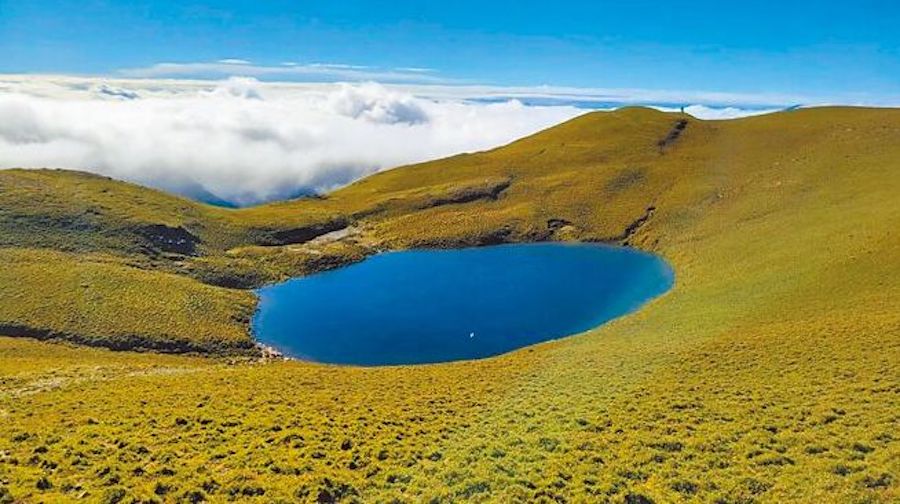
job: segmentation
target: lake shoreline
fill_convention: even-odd
[[[250,326],[255,341],[298,360],[338,365],[375,366],[432,364],[492,357],[539,343],[580,334],[634,311],[674,286],[674,270],[661,256],[632,248],[594,243],[544,242],[447,249],[410,249],[376,254],[350,265],[269,285],[256,291],[259,301]],[[600,303],[592,308],[585,304],[592,296]],[[392,314],[394,306],[416,308]],[[306,286],[326,289],[319,293],[306,292]],[[391,268],[387,277],[377,271],[379,267]],[[644,264],[629,277],[628,269]],[[440,308],[429,305],[431,298]],[[372,291],[372,285],[385,285]],[[287,296],[302,296],[292,301]]]

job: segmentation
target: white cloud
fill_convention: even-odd
[[[195,196],[208,193],[233,203],[246,204],[287,197],[305,191],[325,191],[385,168],[497,146],[576,116],[584,111],[571,106],[531,107],[514,100],[488,104],[425,98],[378,84],[281,85],[260,83],[251,78],[233,78],[222,82],[128,81],[67,78],[16,78],[0,78],[0,167],[59,167],[85,170]]]
[[[394,124],[403,123],[411,125],[428,123],[429,117],[419,100],[410,95],[390,91],[380,85],[369,83],[361,85],[353,85],[343,84],[339,86],[338,90],[328,95],[328,102],[330,106],[336,113],[356,119],[362,119],[375,123]]]
[[[228,65],[249,65],[252,63],[249,61],[244,59],[230,58],[221,59],[216,62]]]

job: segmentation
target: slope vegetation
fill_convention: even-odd
[[[588,333],[480,361],[425,366],[363,369],[288,362],[259,364],[70,347],[14,338],[0,338],[0,500],[281,501],[714,502],[896,502],[900,497],[900,412],[900,110],[825,107],[717,123],[637,108],[590,114],[499,149],[391,170],[328,195],[242,210],[216,209],[105,179],[66,172],[0,171],[0,205],[4,261],[0,322],[114,346],[125,331],[143,342],[154,339],[214,343],[222,350],[247,348],[245,291],[225,287],[242,287],[346,263],[384,248],[437,247],[543,240],[612,241],[659,253],[675,267],[676,288],[637,313]],[[143,317],[133,285],[149,285],[170,297],[172,313],[199,302],[203,308],[181,322],[150,306]],[[193,251],[163,248],[138,230],[159,224],[197,237]],[[53,289],[41,288],[75,268],[91,269],[68,277],[103,279],[96,310],[68,301],[85,288],[76,280],[58,281]],[[322,234],[340,229],[344,238],[323,239]]]

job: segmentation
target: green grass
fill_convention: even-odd
[[[233,310],[248,293],[211,286],[237,270],[249,284],[337,265],[380,249],[556,239],[622,241],[663,255],[676,269],[676,287],[638,312],[588,333],[481,361],[424,366],[366,369],[283,362],[261,364],[72,347],[0,337],[0,491],[24,501],[159,501],[182,500],[289,502],[341,496],[347,501],[746,502],[895,502],[900,499],[900,410],[900,110],[825,108],[717,122],[691,120],[680,138],[661,152],[656,145],[682,116],[637,109],[588,115],[500,149],[383,172],[318,200],[308,199],[236,211],[216,209],[84,175],[48,172],[2,172],[3,187],[26,187],[19,179],[46,179],[14,204],[0,195],[5,241],[2,318],[76,334],[89,327],[101,340],[128,326],[130,333],[212,341],[240,341]],[[138,192],[148,208],[104,212],[99,231],[71,230],[85,247],[56,253],[67,236],[51,226],[40,233],[18,223],[75,215],[83,200],[51,187],[83,178],[115,206],[119,186]],[[204,241],[198,256],[167,255],[133,246],[133,223],[182,225]],[[341,220],[359,230],[346,242],[265,246],[281,231]],[[81,278],[74,268],[91,270],[113,303],[86,311],[72,300],[78,281],[46,287],[54,278]],[[152,292],[203,292],[174,299],[167,311],[138,317],[132,286],[154,281]],[[219,308],[164,322],[161,313],[177,313],[198,295]],[[113,237],[91,246],[93,234]],[[27,270],[34,280],[13,283]],[[563,227],[547,226],[550,219],[566,220]],[[34,201],[55,201],[46,211]],[[41,305],[60,307],[42,314]]]

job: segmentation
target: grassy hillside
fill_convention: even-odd
[[[182,276],[130,267],[115,261],[99,261],[100,257],[82,257],[56,251],[0,248],[0,298],[4,307],[0,310],[0,330],[2,334],[62,339],[120,349],[147,349],[178,352],[197,351],[214,353],[229,350],[251,350],[254,344],[246,329],[255,308],[255,297],[248,291],[216,288]]]
[[[674,266],[676,288],[637,313],[583,335],[480,361],[427,366],[363,369],[290,362],[228,365],[225,361],[59,346],[26,339],[0,338],[0,492],[6,500],[207,501],[347,501],[746,502],[895,502],[900,499],[900,410],[900,111],[826,107],[716,123],[640,109],[589,114],[504,148],[383,172],[320,199],[307,199],[242,210],[220,210],[91,176],[59,172],[1,172],[0,212],[5,244],[0,319],[77,335],[87,327],[112,342],[118,327],[146,337],[236,340],[245,292],[201,283],[247,285],[357,259],[378,249],[556,239],[617,241],[659,253]],[[73,267],[63,256],[109,282],[96,288],[111,299],[137,282],[161,282],[152,291],[199,292],[172,299],[173,312],[199,297],[214,306],[189,327],[150,309],[138,319],[129,296],[91,311],[68,302],[79,282],[58,282],[59,288],[37,290]],[[201,240],[192,254],[156,250],[133,229],[154,224],[183,228]],[[108,201],[94,228],[20,225],[81,215],[85,204],[75,191],[52,189],[84,179],[90,189],[85,201]],[[345,239],[305,241],[312,236],[347,225],[351,231]],[[117,199],[147,202],[126,212]],[[35,280],[8,287],[26,270]],[[9,197],[10,187],[41,197]],[[36,303],[61,307],[42,314]],[[33,263],[58,264],[44,272]]]

